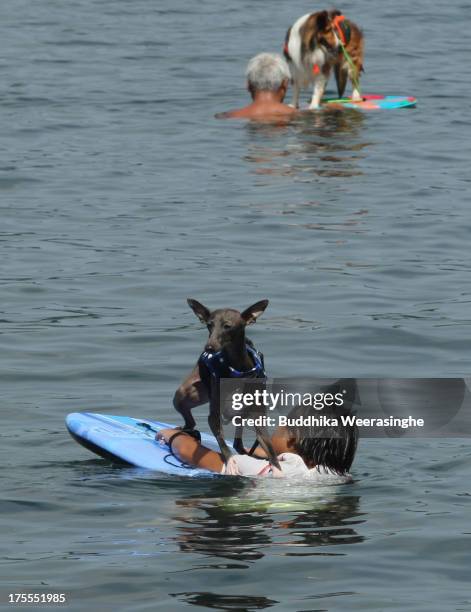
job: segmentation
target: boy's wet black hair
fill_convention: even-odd
[[[341,416],[352,415],[349,411],[337,408],[325,408],[319,411],[314,409],[310,406],[299,406],[290,412],[289,418],[314,416],[318,419],[322,416],[328,419],[337,419],[337,425],[309,426],[289,426],[290,437],[294,438],[294,447],[296,451],[302,458],[308,467],[317,466],[324,466],[340,475],[347,473],[352,465],[356,451],[359,433],[356,425],[342,424]]]

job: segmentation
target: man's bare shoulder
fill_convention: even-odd
[[[215,114],[215,118],[220,119],[237,119],[260,120],[269,120],[274,118],[276,119],[282,117],[290,117],[298,114],[299,113],[298,109],[285,105],[277,105],[276,107],[258,108],[251,106],[219,113]]]
[[[242,119],[247,118],[251,118],[251,113],[248,108],[244,107],[245,108],[231,110],[218,113],[215,114],[215,118],[220,119],[234,119],[240,118]]]

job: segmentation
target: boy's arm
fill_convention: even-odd
[[[179,431],[181,435],[176,436],[172,441],[171,450],[181,461],[200,468],[209,470],[220,474],[224,463],[220,454],[202,445],[190,435],[184,433],[177,429],[164,429],[159,431],[156,437],[157,440],[162,439],[168,443],[169,439]]]

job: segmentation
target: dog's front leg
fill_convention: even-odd
[[[239,425],[235,427],[235,430],[233,446],[234,450],[239,454],[246,454],[246,451],[243,444],[243,429],[244,429],[242,425]]]
[[[270,463],[276,467],[281,471],[281,467],[276,454],[271,443],[270,436],[267,427],[255,427],[256,436],[259,443],[261,447],[265,452]]]
[[[175,410],[183,417],[185,429],[195,429],[196,423],[191,412],[191,409],[178,394],[178,391],[175,395],[173,403]]]
[[[226,464],[232,455],[230,448],[228,447],[224,438],[224,434],[221,419],[221,414],[219,392],[219,386],[216,382],[212,381],[211,385],[210,400],[210,407],[208,419],[208,424],[210,429],[217,441]]]
[[[207,389],[201,378],[198,365],[196,365],[192,371],[181,384],[176,391],[174,396],[173,403],[175,410],[184,418],[184,427],[187,429],[194,429],[196,424],[191,411],[195,407],[208,402],[209,398]]]
[[[330,68],[324,66],[319,73],[315,76],[314,83],[313,94],[309,108],[314,110],[320,108],[321,102],[324,95],[325,90],[328,80],[330,72]]]

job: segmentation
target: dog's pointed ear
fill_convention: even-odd
[[[187,302],[190,307],[198,318],[203,324],[207,324],[210,316],[210,310],[202,304],[196,300],[192,299],[187,299]]]
[[[269,304],[269,300],[265,299],[258,302],[252,305],[243,311],[241,315],[246,324],[249,325],[255,323],[257,319],[265,310]]]
[[[317,28],[319,32],[322,32],[327,29],[327,28],[329,21],[329,15],[327,10],[324,10],[319,13],[317,17],[316,24]]]

